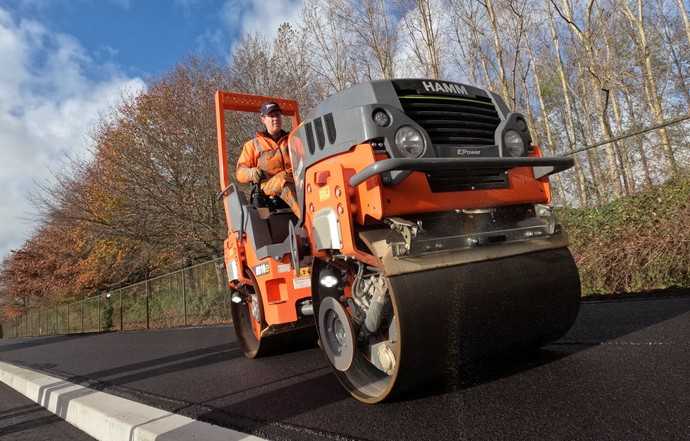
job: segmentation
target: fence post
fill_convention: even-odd
[[[145,281],[145,286],[146,306],[146,329],[150,329],[150,321],[149,300],[149,280],[148,277]]]
[[[119,295],[119,300],[120,306],[119,304],[120,312],[120,331],[124,331],[124,319],[123,315],[124,313],[123,304],[122,291],[120,288]]]
[[[81,333],[85,332],[84,331],[84,298],[82,298],[81,301]]]
[[[101,295],[99,294],[97,298],[98,318],[98,331],[96,332],[101,332]]]
[[[184,326],[188,325],[187,309],[186,288],[186,280],[185,273],[186,269],[181,270],[182,278],[182,290],[183,306]]]

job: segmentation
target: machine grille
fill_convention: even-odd
[[[405,113],[417,123],[428,133],[435,148],[440,152],[449,148],[466,147],[494,146],[494,133],[500,122],[500,118],[493,104],[489,98],[479,97],[471,98],[461,98],[434,96],[412,95],[398,97]]]
[[[500,118],[491,99],[479,96],[472,98],[462,98],[416,95],[398,96],[406,114],[423,128],[430,136],[437,157],[459,157],[458,150],[469,148],[474,150],[481,156],[499,156],[493,135],[500,122]],[[508,176],[504,173],[497,173],[493,170],[476,170],[471,173],[437,172],[427,174],[427,179],[432,192],[448,192],[470,190],[504,188],[509,185]]]
[[[509,184],[507,174],[503,173],[496,174],[493,170],[477,170],[470,173],[464,173],[460,175],[454,172],[441,172],[427,173],[427,180],[432,192],[447,192],[486,189],[505,188]]]

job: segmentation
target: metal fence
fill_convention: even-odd
[[[84,299],[76,302],[33,308],[14,320],[3,323],[1,335],[5,338],[52,335],[89,332],[116,331],[169,328],[182,326],[230,323],[230,299],[222,257],[213,260]]]

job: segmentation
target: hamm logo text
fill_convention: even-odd
[[[436,93],[440,92],[459,95],[468,95],[466,88],[462,85],[458,85],[449,83],[445,83],[429,81],[422,81],[422,85],[427,92],[432,92]]]

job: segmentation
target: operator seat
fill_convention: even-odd
[[[262,206],[256,207],[253,199],[252,204],[247,203],[244,193],[238,190],[235,185],[231,185],[227,192],[226,204],[229,204],[229,211],[231,215],[230,231],[246,233],[248,241],[255,250],[258,258],[262,259],[269,256],[280,257],[290,252],[289,222],[297,223],[298,219],[289,208],[273,208]]]
[[[286,203],[280,197],[272,197],[266,196],[256,184],[252,184],[250,197],[252,206],[256,208],[259,215],[263,220],[267,221],[270,235],[272,239],[272,243],[278,243],[283,241],[289,235],[289,225],[290,221],[296,224],[298,219]]]

